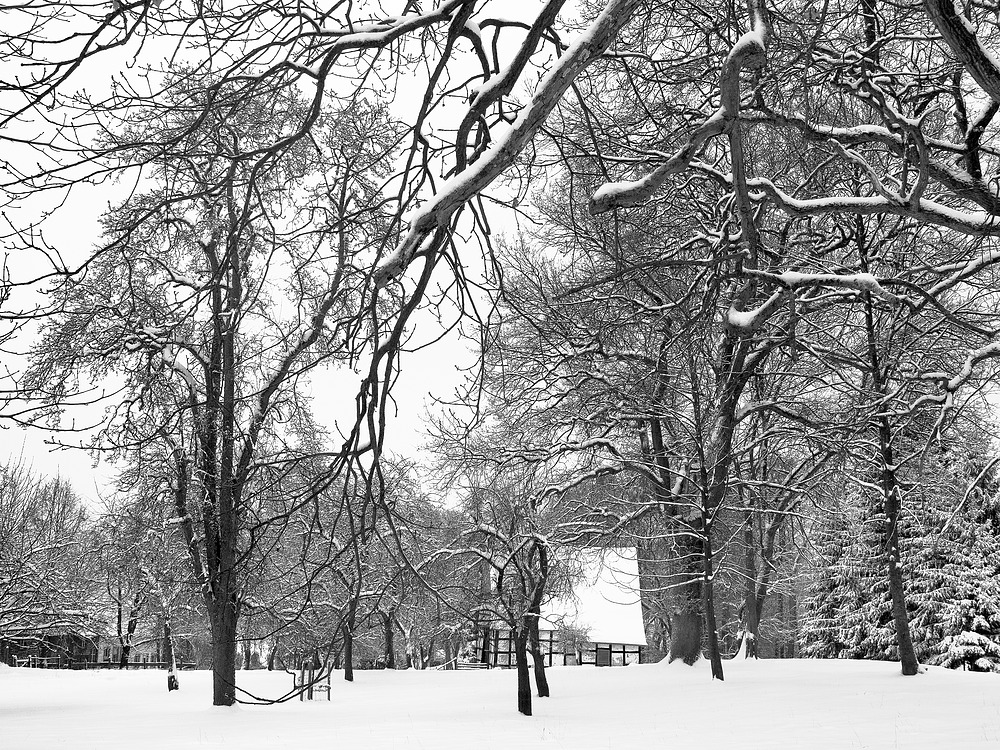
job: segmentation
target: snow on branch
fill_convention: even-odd
[[[639,0],[609,0],[605,8],[587,30],[570,46],[540,83],[532,99],[521,111],[510,128],[470,166],[444,183],[439,192],[430,199],[426,205],[409,218],[409,229],[398,246],[379,263],[375,271],[376,284],[384,285],[404,271],[427,237],[439,227],[446,227],[455,213],[479,192],[488,186],[510,166],[539,129],[565,92],[580,73],[603,54],[640,4]]]
[[[740,310],[735,307],[730,307],[726,314],[725,324],[730,328],[749,333],[760,328],[782,305],[789,295],[794,295],[797,289],[819,287],[838,289],[847,289],[870,293],[893,304],[904,304],[904,299],[886,290],[874,275],[867,273],[848,274],[814,273],[788,271],[777,273],[744,269],[744,273],[763,279],[781,287],[759,306],[749,310]]]
[[[959,373],[948,380],[944,385],[945,389],[950,393],[957,391],[961,386],[971,378],[976,365],[985,360],[1000,357],[1000,342],[994,342],[969,352],[964,363]]]
[[[686,168],[705,142],[728,131],[739,114],[740,104],[739,77],[743,69],[760,69],[767,63],[766,51],[771,29],[763,3],[753,3],[753,23],[750,29],[742,34],[730,50],[723,65],[719,83],[720,105],[691,135],[686,143],[651,173],[637,180],[607,183],[597,190],[591,198],[589,209],[591,214],[596,215],[617,207],[635,206],[648,200],[664,183],[669,176]]]
[[[949,228],[966,235],[989,236],[1000,235],[1000,216],[983,211],[960,211],[930,199],[920,198],[910,203],[891,200],[881,196],[866,197],[846,196],[833,196],[809,199],[796,199],[765,178],[754,178],[748,181],[748,187],[755,191],[754,200],[759,202],[769,200],[780,209],[791,215],[806,216],[833,213],[855,213],[863,215],[884,214],[898,215]]]

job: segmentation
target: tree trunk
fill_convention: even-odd
[[[479,660],[489,665],[491,661],[490,636],[491,632],[488,626],[484,625],[482,631],[481,647],[480,648]]]
[[[414,625],[412,624],[407,628],[401,628],[405,641],[406,661],[406,668],[420,669],[420,665],[419,650],[417,645],[414,641],[413,633]]]
[[[785,619],[785,608],[784,595],[780,592],[775,595],[777,620],[779,624],[779,630],[775,646],[775,656],[782,659],[785,658],[785,642],[782,632]]]
[[[701,575],[695,578],[692,573],[686,572],[682,574],[687,580],[676,589],[676,601],[669,617],[670,623],[670,646],[667,663],[680,660],[689,665],[693,665],[701,655],[702,629],[702,606]],[[682,560],[681,564],[687,567],[691,563]]]
[[[710,532],[710,525],[706,523],[705,538],[703,542],[704,566],[704,577],[702,589],[704,598],[704,608],[708,640],[708,649],[713,679],[724,680],[723,670],[719,645],[718,631],[715,613],[714,597],[712,547]]]
[[[517,675],[517,704],[519,712],[528,716],[532,716],[532,702],[527,654],[527,632],[522,623],[512,634],[514,638]]]
[[[887,563],[887,571],[893,618],[903,676],[917,675],[919,668],[909,628],[899,543],[898,524],[900,513],[900,504],[898,494],[898,487],[893,479],[893,486],[887,493],[885,504],[888,528],[887,539],[888,550]]]
[[[230,599],[217,604],[212,608],[216,611],[210,613],[212,641],[213,703],[218,706],[230,706],[236,702],[236,659],[237,651],[236,644],[238,615],[235,602]]]
[[[896,475],[891,426],[887,414],[880,413],[875,417],[877,428],[880,452],[882,501],[886,525],[884,537],[887,550],[887,574],[896,639],[903,676],[917,675],[919,669],[909,629],[902,570],[898,528],[901,508],[901,502]],[[877,397],[884,398],[887,392],[886,379],[880,364],[872,298],[867,290],[864,294],[866,328],[870,373]],[[868,271],[863,235],[858,240],[863,272]]]
[[[171,626],[169,618],[164,621],[163,659],[166,665],[167,671],[167,686],[168,692],[172,691],[179,690],[179,681],[176,673],[177,671]]]
[[[539,618],[538,613],[530,613],[525,619],[525,624],[528,630],[530,651],[532,655],[535,680],[538,697],[549,697],[550,693],[546,674],[544,657],[541,651],[539,628],[538,622]]]
[[[760,612],[758,607],[757,596],[756,544],[753,533],[753,513],[748,510],[744,530],[744,544],[746,549],[745,572],[746,579],[744,597],[743,629],[742,642],[745,658],[758,658],[758,643]]]
[[[385,669],[395,670],[393,615],[391,613],[382,613],[384,631],[385,653],[384,651],[385,665]]]
[[[353,633],[349,624],[345,623],[342,628],[344,640],[344,680],[352,683],[354,679],[353,650]]]
[[[789,595],[789,609],[790,637],[788,641],[789,645],[789,658],[797,658],[798,654],[798,636],[799,632],[797,598],[794,592]]]
[[[700,656],[702,629],[702,618],[700,613],[689,608],[677,608],[670,615],[670,648],[668,656],[668,663],[679,659],[689,665],[694,664]]]
[[[119,604],[118,633],[121,646],[121,650],[119,668],[124,670],[128,667],[131,648],[134,637],[137,627],[139,615],[141,611],[143,600],[142,592],[136,592],[128,617],[125,634],[121,630],[121,605]],[[119,587],[119,594],[122,592]]]

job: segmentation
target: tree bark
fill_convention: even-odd
[[[118,635],[121,647],[119,666],[120,670],[128,667],[131,648],[143,602],[143,596],[141,592],[137,591],[128,615],[125,632],[123,633],[121,629],[121,616],[122,612],[120,600],[118,608]],[[121,594],[121,589],[119,586],[119,597]]]
[[[237,650],[236,646],[238,614],[236,604],[233,598],[216,604],[212,609],[216,611],[210,613],[212,644],[213,704],[219,706],[230,706],[236,702],[236,660]]]
[[[744,543],[746,551],[745,568],[746,579],[744,597],[743,630],[742,644],[745,658],[758,658],[758,643],[760,612],[758,607],[757,592],[756,544],[753,533],[753,513],[748,510],[744,528]]]
[[[350,623],[345,623],[342,627],[342,631],[344,639],[344,680],[352,683],[354,679],[353,650],[353,632]]]
[[[275,663],[278,650],[279,644],[278,638],[276,637],[269,652],[267,662],[267,671],[273,671],[274,669]]]
[[[887,550],[887,574],[893,620],[902,672],[906,676],[917,675],[919,668],[910,634],[903,581],[898,529],[901,507],[898,482],[895,473],[895,464],[891,426],[883,408],[879,406],[879,414],[875,417],[880,451],[882,503],[885,519],[884,539]],[[875,393],[881,404],[887,392],[887,384],[878,353],[878,345],[873,303],[871,293],[866,291],[864,295],[865,322],[870,372]],[[868,273],[867,248],[863,231],[859,230],[857,240],[862,270]],[[863,224],[858,219],[857,226],[863,230]]]
[[[789,658],[797,658],[798,654],[798,637],[799,631],[797,597],[794,592],[789,595],[789,622],[790,626],[789,649]]]
[[[705,538],[703,542],[704,566],[704,579],[702,588],[704,599],[704,608],[708,640],[708,649],[713,679],[724,680],[724,676],[719,645],[718,631],[715,613],[714,597],[712,547],[709,524],[706,523]]]
[[[676,600],[669,616],[670,628],[670,645],[667,663],[680,660],[689,665],[693,665],[701,655],[702,629],[702,594],[701,589],[702,577],[687,571],[680,574],[686,580],[676,588]],[[685,568],[693,567],[692,560],[684,559],[695,554],[695,550],[689,549],[695,545],[692,540],[685,543],[680,564]]]
[[[177,671],[171,626],[169,617],[164,620],[164,631],[163,654],[164,661],[167,669],[167,686],[168,692],[179,690],[179,681],[176,673]]]
[[[679,659],[689,665],[694,664],[700,656],[702,629],[702,618],[700,612],[687,608],[677,608],[670,615],[670,648],[668,656],[668,663]]]
[[[383,621],[384,635],[384,649],[385,669],[395,670],[395,655],[394,640],[393,617],[391,612],[387,613],[383,612],[381,615]]]
[[[482,636],[479,656],[482,662],[488,665],[492,662],[490,643],[491,639],[491,631],[487,624],[482,627]]]
[[[779,632],[775,647],[775,653],[776,657],[782,659],[786,658],[784,637],[781,632],[783,630],[785,621],[785,603],[783,594],[779,592],[775,596],[777,614],[777,618],[779,625]]]
[[[527,645],[528,635],[526,629],[522,623],[512,634],[514,638],[517,675],[517,701],[518,711],[527,716],[532,716],[532,701],[527,653]]]
[[[545,668],[544,657],[540,649],[539,616],[538,612],[531,612],[525,619],[525,624],[528,630],[530,647],[533,664],[537,693],[539,697],[549,697],[550,693]]]
[[[886,522],[888,527],[886,537],[888,549],[887,570],[893,617],[902,672],[906,676],[917,675],[919,668],[909,628],[899,543],[898,525],[900,514],[900,506],[898,488],[893,478],[892,487],[886,491],[885,504]],[[883,473],[892,473],[887,468]]]

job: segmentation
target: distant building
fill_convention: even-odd
[[[23,632],[16,637],[0,638],[0,661],[11,666],[24,666],[40,668],[72,668],[82,664],[96,661],[97,653],[93,634],[82,630],[76,630],[66,627],[42,629],[35,633]]]
[[[162,661],[160,653],[161,642],[152,635],[141,632],[134,635],[129,652],[129,664],[138,667],[157,664]],[[102,666],[117,667],[120,663],[122,648],[120,639],[116,636],[101,635],[96,640],[97,653],[95,661]]]
[[[569,596],[556,599],[543,606],[539,627],[540,647],[547,666],[589,664],[599,666],[618,666],[640,662],[646,642],[640,598],[638,565],[635,548],[583,548],[574,556],[580,563],[582,571]],[[514,643],[509,630],[492,628],[483,633],[478,649],[479,661],[493,667],[511,667],[515,665]]]
[[[92,630],[62,627],[48,629],[34,633],[22,633],[17,637],[0,638],[0,662],[17,667],[76,669],[107,668],[119,668],[123,646],[118,636]],[[157,668],[165,666],[163,659],[163,642],[158,630],[140,628],[133,634],[128,663],[128,668]],[[175,662],[182,668],[193,666],[198,659],[192,637],[174,635]]]

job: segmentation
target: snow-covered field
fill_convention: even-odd
[[[315,749],[319,748],[465,750],[548,748],[568,750],[705,747],[720,750],[743,748],[814,750],[858,748],[955,749],[1000,749],[1000,677],[934,668],[916,678],[902,678],[895,664],[857,661],[728,661],[726,683],[711,682],[706,665],[649,665],[614,668],[567,667],[550,670],[553,698],[535,700],[535,717],[516,714],[513,671],[465,672],[358,672],[354,685],[334,679],[332,701],[214,709],[210,704],[210,681],[208,672],[182,672],[182,691],[168,695],[162,672],[79,672],[0,668],[0,750],[155,748]],[[290,675],[260,671],[240,673],[243,688],[264,696],[275,696],[291,687]]]

